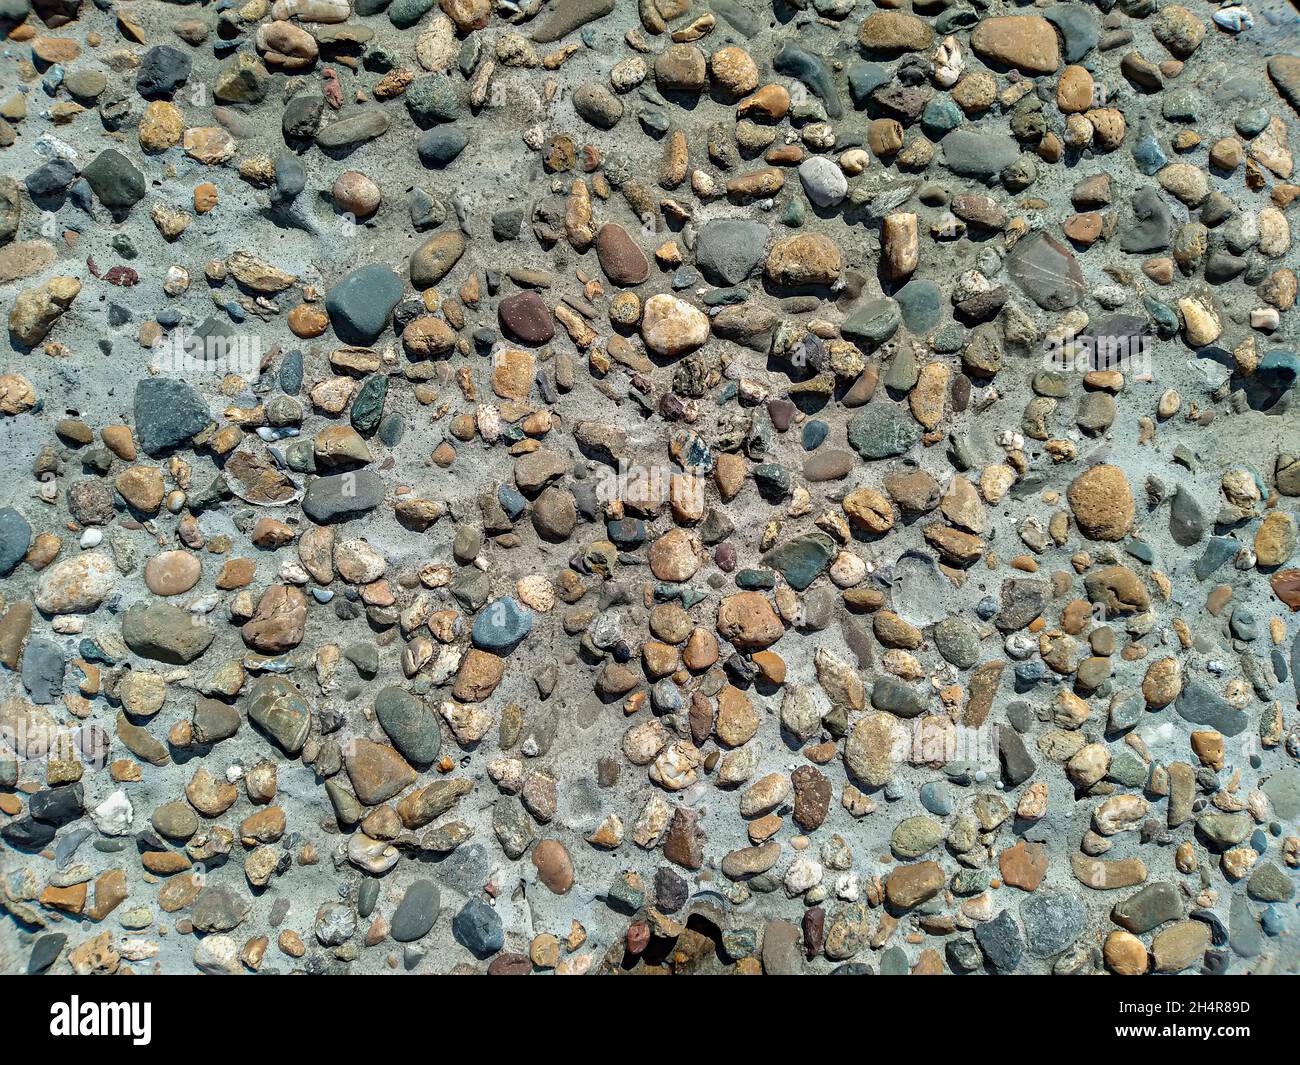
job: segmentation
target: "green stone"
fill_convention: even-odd
[[[400,443],[405,431],[405,422],[403,416],[397,413],[392,413],[385,416],[379,424],[379,437],[386,446],[393,447]]]
[[[865,459],[874,460],[902,455],[918,442],[922,434],[920,426],[899,406],[892,403],[876,402],[861,408],[847,424],[848,443]]]
[[[428,75],[413,82],[405,94],[405,102],[413,118],[418,124],[427,125],[439,122],[450,122],[459,118],[461,107],[455,86],[450,79],[439,75]],[[404,0],[399,0],[390,11],[390,16]]]
[[[400,29],[406,29],[414,26],[433,6],[433,0],[396,0],[390,7],[388,11],[389,19],[394,26]]]
[[[735,579],[736,586],[745,590],[759,590],[770,589],[775,586],[775,575],[771,570],[763,569],[744,569],[737,572]]]
[[[350,417],[352,426],[360,433],[370,433],[378,426],[382,413],[388,387],[388,379],[383,376],[374,376],[367,380],[357,394],[351,406]]]
[[[830,563],[836,552],[834,541],[823,533],[814,533],[790,541],[775,548],[763,560],[765,564],[779,571],[790,586],[799,591],[805,590]]]
[[[890,843],[891,849],[896,856],[903,859],[915,859],[930,851],[943,840],[943,826],[931,817],[915,816],[904,820],[897,825],[891,836]]]
[[[1282,902],[1290,900],[1294,894],[1294,887],[1287,875],[1273,862],[1266,861],[1260,863],[1252,874],[1247,884],[1247,891],[1250,897],[1256,900],[1266,902]]]

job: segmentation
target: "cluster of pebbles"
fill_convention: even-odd
[[[1300,104],[1300,22],[1285,1],[718,0],[0,0],[0,295],[8,324],[0,387],[0,971],[71,973],[1282,973],[1300,970],[1295,892],[1300,861],[1300,610],[1296,200],[1292,146]]]

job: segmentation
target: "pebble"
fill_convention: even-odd
[[[839,166],[823,156],[813,156],[799,166],[799,176],[805,192],[811,202],[822,208],[831,207],[841,202],[848,193],[848,179]]]
[[[438,885],[431,880],[423,879],[411,883],[394,912],[390,924],[389,933],[395,941],[405,943],[418,941],[428,934],[436,922],[440,912],[440,893]]]
[[[23,559],[31,542],[32,532],[28,522],[17,510],[11,507],[0,508],[0,576],[9,576]]]
[[[364,345],[372,343],[387,327],[391,313],[402,296],[402,284],[392,270],[382,265],[363,266],[348,274],[328,291],[324,304],[334,327],[341,339],[348,343]]]
[[[477,957],[487,957],[499,951],[504,944],[504,931],[500,917],[492,907],[478,899],[469,899],[452,920],[452,930],[457,942]]]
[[[1296,449],[1284,430],[1296,383],[1292,128],[1300,111],[1300,70],[1257,11],[1178,4],[904,7],[821,0],[784,14],[766,4],[554,0],[531,11],[481,0],[278,0],[160,26],[121,22],[126,49],[105,50],[87,13],[12,31],[32,87],[0,106],[13,177],[0,180],[0,279],[9,283],[10,368],[0,378],[0,416],[16,448],[0,519],[0,658],[15,680],[0,708],[0,825],[17,971],[543,973],[1251,973],[1290,970],[1300,792],[1287,707],[1297,668]],[[209,358],[200,371],[167,359],[191,342]]]
[[[406,759],[416,765],[430,765],[436,760],[441,748],[441,734],[436,720],[420,699],[398,687],[391,686],[382,689],[376,694],[374,705],[375,715],[385,732]]]

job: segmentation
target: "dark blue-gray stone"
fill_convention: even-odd
[[[921,428],[902,407],[890,402],[875,402],[859,409],[847,426],[848,443],[865,459],[874,460],[902,455],[918,442],[922,434]]]
[[[948,134],[941,143],[945,163],[950,170],[962,176],[988,179],[998,174],[1017,160],[1021,151],[1016,140],[1010,135],[959,129]]]
[[[938,326],[942,316],[941,291],[936,282],[926,279],[914,278],[897,291],[894,296],[898,304],[903,323],[910,332],[923,335]]]
[[[136,81],[137,92],[146,99],[169,96],[188,79],[192,68],[192,62],[188,54],[176,48],[166,45],[159,45],[149,49],[143,57],[137,70]]]
[[[486,602],[490,591],[490,581],[487,574],[471,565],[460,570],[453,579],[451,586],[452,595],[468,610],[477,611]]]
[[[1044,888],[1033,893],[1021,903],[1020,909],[1026,946],[1032,957],[1049,958],[1062,953],[1077,940],[1083,929],[1086,917],[1083,905],[1076,894]]]
[[[50,705],[61,701],[66,663],[62,648],[52,641],[41,637],[34,637],[27,642],[22,655],[22,681],[33,703],[40,705]]]
[[[1238,133],[1248,138],[1253,138],[1263,132],[1270,120],[1270,115],[1268,109],[1261,107],[1247,109],[1237,114],[1234,119],[1234,127]]]
[[[1180,546],[1189,547],[1198,543],[1205,536],[1208,526],[1207,520],[1200,506],[1193,495],[1180,485],[1171,502],[1169,525],[1171,536]]]
[[[874,709],[887,711],[903,718],[914,718],[920,716],[926,710],[926,699],[905,682],[887,674],[883,674],[876,679],[871,691],[871,702]]]
[[[382,375],[376,375],[367,379],[352,402],[349,413],[350,421],[354,429],[363,434],[372,433],[379,423],[388,389],[388,378]]]
[[[964,116],[959,107],[948,97],[935,97],[926,106],[922,113],[921,122],[927,133],[937,139],[960,126]]]
[[[1241,545],[1231,538],[1214,536],[1210,538],[1203,553],[1194,565],[1194,572],[1198,581],[1204,581],[1235,555]]]
[[[29,812],[33,818],[44,823],[59,827],[69,824],[82,816],[85,812],[83,787],[79,782],[74,784],[44,789],[32,795],[29,804]]]
[[[303,92],[294,96],[286,103],[281,122],[283,136],[290,142],[314,137],[318,130],[325,103],[323,96],[309,92]],[[304,186],[307,174],[300,164],[290,172],[295,174],[301,171]],[[291,199],[303,190],[301,186],[291,193],[286,190],[286,198]],[[277,162],[276,177],[278,187],[282,170]]]
[[[146,191],[146,182],[143,174],[125,155],[113,148],[102,150],[82,171],[82,175],[90,185],[99,201],[118,218],[124,217],[134,205],[144,198]]]
[[[380,889],[380,882],[373,878],[367,878],[358,886],[356,903],[358,915],[364,918],[370,917],[373,912],[378,900]]]
[[[752,274],[764,260],[770,233],[768,227],[761,222],[747,219],[731,218],[709,221],[700,229],[696,250],[696,264],[711,284],[738,285]]]
[[[1288,390],[1294,387],[1300,376],[1300,357],[1293,352],[1281,349],[1276,349],[1265,353],[1256,370],[1256,377],[1267,386],[1279,390]]]
[[[1247,641],[1254,640],[1258,635],[1258,622],[1254,614],[1247,608],[1238,605],[1232,612],[1229,623],[1232,635],[1238,640]]]
[[[1152,346],[1151,336],[1152,322],[1144,316],[1128,314],[1114,314],[1106,317],[1089,327],[1086,334],[1091,340],[1089,368],[1097,370],[1117,369],[1122,371],[1129,369],[1129,364],[1150,353]]]
[[[432,880],[417,880],[410,885],[395,911],[391,920],[390,933],[396,942],[412,942],[418,940],[428,933],[436,921],[440,911],[440,891]]]
[[[274,174],[274,188],[272,192],[272,199],[278,203],[287,203],[296,198],[305,188],[307,177],[305,167],[296,156],[282,156],[276,162]]]
[[[29,816],[11,822],[0,829],[0,838],[15,848],[26,850],[40,850],[53,840],[57,831],[55,827],[35,820]]]
[[[1171,211],[1154,188],[1148,186],[1136,191],[1131,200],[1132,220],[1122,226],[1120,248],[1127,253],[1144,253],[1162,250],[1168,247],[1173,226],[1173,219]]]
[[[1234,895],[1230,904],[1229,917],[1229,944],[1234,952],[1242,957],[1251,958],[1258,956],[1263,951],[1263,936],[1257,919],[1248,901],[1240,895]]]
[[[404,435],[406,426],[404,417],[399,413],[394,412],[384,416],[378,425],[378,434],[381,441],[389,447],[394,447],[401,442]]]
[[[509,595],[487,604],[475,619],[471,634],[474,645],[482,650],[503,651],[513,648],[531,632],[533,624],[533,612]]]
[[[446,209],[440,200],[436,199],[425,190],[417,187],[408,192],[406,200],[408,211],[412,226],[420,232],[441,225],[446,219]],[[496,218],[494,214],[494,236],[496,231]],[[520,209],[520,221],[522,224],[522,209]],[[518,236],[517,229],[514,236]]]
[[[24,179],[24,184],[32,200],[40,207],[54,210],[61,206],[68,187],[77,178],[77,170],[69,161],[56,158],[32,170]]]
[[[153,457],[180,446],[205,429],[211,421],[206,404],[200,394],[189,383],[170,377],[143,377],[136,384],[134,403],[135,434],[142,450]]]
[[[426,167],[439,168],[447,166],[457,158],[469,142],[469,136],[460,126],[448,125],[434,128],[423,133],[417,142],[417,151],[421,161]]]
[[[429,765],[438,757],[441,744],[440,726],[432,711],[416,696],[396,686],[382,688],[375,698],[374,709],[378,721],[399,752],[409,761],[417,765]]]
[[[889,81],[892,75],[888,67],[878,63],[857,60],[849,66],[848,77],[850,96],[855,107],[861,109],[866,107],[872,92]]]
[[[736,586],[744,590],[763,590],[775,588],[775,574],[773,570],[748,568],[737,571],[735,578]]]
[[[493,908],[480,899],[470,899],[453,919],[452,928],[455,939],[477,957],[483,958],[499,952],[504,944],[504,933],[501,919]]]
[[[434,0],[395,0],[388,9],[389,19],[394,26],[400,29],[407,29],[416,25],[424,15],[430,11],[434,5]]]
[[[524,496],[517,490],[507,485],[503,485],[498,488],[497,499],[511,521],[517,520],[527,507],[527,502]],[[644,523],[641,523],[641,540],[644,541]]]
[[[1246,271],[1249,265],[1248,260],[1221,250],[1210,251],[1206,260],[1205,271],[1206,280],[1213,285],[1223,284],[1234,279]]]
[[[942,817],[950,815],[954,808],[954,800],[951,786],[945,781],[929,781],[920,788],[920,800],[925,809],[936,816]]]
[[[789,493],[791,486],[791,478],[788,470],[776,463],[761,463],[752,468],[752,474],[759,492],[766,497],[773,499],[782,499]]]
[[[786,44],[772,61],[776,72],[798,79],[821,99],[827,116],[832,119],[840,118],[844,111],[829,70],[822,58],[790,44]]]
[[[390,267],[380,264],[371,264],[353,270],[331,288],[326,297],[326,308],[336,333],[346,344],[369,345],[384,331],[403,292],[403,282]]]
[[[67,942],[67,935],[60,932],[42,934],[35,939],[28,962],[27,971],[29,975],[39,975],[48,970],[57,960]]]
[[[801,444],[804,450],[808,452],[814,451],[824,443],[829,433],[829,425],[821,419],[811,419],[805,424],[801,436]]]
[[[1139,171],[1146,176],[1153,176],[1168,163],[1168,158],[1151,128],[1149,121],[1144,119],[1139,122],[1136,139],[1132,149],[1132,155]]]
[[[715,14],[721,17],[738,32],[747,38],[751,38],[765,28],[763,19],[737,0],[712,0],[710,6]]]
[[[1099,28],[1096,14],[1087,6],[1077,3],[1056,4],[1041,11],[1042,16],[1054,25],[1060,33],[1064,43],[1063,53],[1066,63],[1076,64],[1099,42]]]
[[[31,537],[31,528],[25,517],[12,507],[0,508],[0,577],[8,576],[24,558],[30,545]]]
[[[836,547],[831,538],[821,533],[813,533],[781,544],[763,557],[764,564],[779,571],[790,586],[799,591],[805,590],[830,563],[836,553]]]
[[[879,297],[865,300],[855,306],[841,324],[841,332],[844,337],[855,342],[864,343],[873,348],[882,344],[895,333],[903,320],[898,302],[888,297]]]
[[[945,945],[945,955],[952,970],[959,974],[974,972],[981,966],[981,956],[978,948],[972,940],[963,938],[948,939]]]
[[[1000,972],[1012,972],[1018,967],[1023,956],[1024,946],[1020,930],[1008,910],[1003,909],[994,919],[978,925],[975,930],[975,937],[988,963]]]
[[[1222,697],[1195,680],[1187,680],[1174,705],[1179,716],[1192,723],[1212,727],[1228,737],[1236,736],[1244,730],[1249,722],[1249,716],[1235,708]]]
[[[317,524],[326,524],[359,516],[372,510],[382,502],[384,495],[383,481],[372,471],[363,469],[346,473],[316,478],[309,484],[301,504],[303,512]]]
[[[296,349],[289,352],[281,364],[279,371],[278,378],[281,389],[288,395],[298,395],[303,382],[303,356],[300,350]]]

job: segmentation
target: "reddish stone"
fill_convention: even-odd
[[[804,946],[806,957],[811,959],[821,954],[825,943],[825,910],[821,907],[812,907],[805,912],[802,923]]]
[[[548,343],[555,335],[551,312],[542,298],[534,291],[523,291],[502,299],[498,307],[498,318],[503,329],[507,334],[523,343],[534,346]]]
[[[635,921],[627,930],[626,936],[627,952],[633,956],[639,956],[647,947],[650,936],[650,931],[646,921]]]
[[[999,865],[1003,881],[1008,885],[1030,892],[1034,891],[1041,883],[1046,873],[1048,864],[1048,856],[1044,847],[1037,843],[1028,843],[1021,839],[1012,847],[1002,851],[999,857]]]

